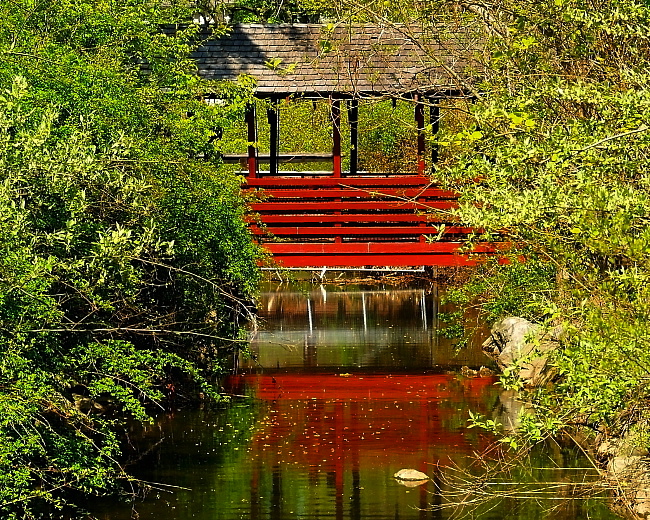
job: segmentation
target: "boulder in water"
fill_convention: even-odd
[[[547,330],[522,318],[516,317],[508,317],[498,321],[493,325],[490,336],[482,345],[483,352],[496,361],[497,365],[503,370],[509,367],[517,366],[520,379],[529,387],[542,387],[555,376],[555,370],[546,363],[548,355],[559,346],[564,331],[560,326],[551,330]]]

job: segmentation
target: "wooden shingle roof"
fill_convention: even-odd
[[[292,94],[325,96],[335,94],[350,96],[379,95],[403,95],[414,92],[430,95],[437,93],[463,92],[463,81],[471,81],[472,57],[477,47],[465,30],[438,27],[428,32],[408,26],[347,25],[329,26],[313,24],[241,24],[233,26],[227,35],[219,37],[211,37],[204,32],[204,42],[192,55],[197,62],[199,75],[205,79],[235,81],[242,73],[256,78],[258,97],[281,97]]]

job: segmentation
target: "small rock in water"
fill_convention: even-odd
[[[476,377],[479,375],[479,371],[472,369],[467,366],[463,366],[461,369],[461,374],[466,377]]]
[[[395,473],[393,477],[399,480],[412,481],[428,481],[429,477],[424,473],[414,469],[402,469]]]
[[[484,366],[481,366],[479,370],[479,376],[482,377],[488,377],[494,375],[494,373],[491,369]]]

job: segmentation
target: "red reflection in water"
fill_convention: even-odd
[[[495,378],[476,378],[459,380],[453,375],[442,374],[420,375],[398,375],[304,374],[276,374],[272,375],[254,375],[232,376],[229,382],[232,388],[240,388],[244,386],[254,389],[256,398],[267,400],[299,400],[322,399],[347,401],[370,400],[410,400],[414,399],[437,400],[459,399],[459,392],[465,397],[479,397],[484,394],[485,388],[494,384]]]
[[[277,374],[235,376],[229,381],[231,389],[237,393],[253,390],[256,397],[271,403],[268,418],[254,437],[251,451],[270,463],[295,464],[335,473],[336,479],[342,481],[345,461],[350,461],[353,467],[414,467],[430,473],[432,464],[452,454],[471,453],[482,447],[465,439],[465,424],[468,408],[484,413],[485,392],[494,382],[494,378],[459,379],[450,375],[352,375]]]

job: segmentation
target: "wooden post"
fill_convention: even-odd
[[[331,108],[331,112],[333,143],[332,153],[333,157],[333,178],[340,178],[342,173],[341,150],[341,140],[340,121],[341,117],[340,100],[330,98]],[[342,243],[342,235],[336,235],[334,241],[339,244]],[[341,227],[341,223],[335,223],[333,227],[337,228]],[[335,215],[340,215],[341,211],[335,211]],[[336,198],[335,201],[340,202],[341,198]]]
[[[440,107],[436,99],[432,99],[430,109],[430,121],[432,128],[432,133],[434,136],[438,133],[440,125]],[[435,165],[438,161],[439,157],[439,146],[434,143],[431,147],[431,159],[432,165],[431,164],[432,173],[435,169]]]
[[[257,140],[257,132],[256,109],[254,102],[248,108],[246,112],[247,134],[247,140],[249,141],[247,162],[249,178],[255,178],[257,175],[257,150],[256,146]]]
[[[358,172],[358,115],[359,99],[350,99],[348,107],[348,116],[350,127],[350,141],[351,145],[350,154],[350,175],[355,176]]]
[[[414,95],[415,103],[415,118],[417,130],[417,170],[419,175],[425,175],[426,164],[424,156],[425,150],[425,139],[424,130],[425,126],[424,121],[424,105],[419,94]]]
[[[333,146],[332,150],[333,158],[333,177],[341,177],[342,166],[341,159],[341,138],[340,121],[341,117],[340,100],[336,99],[331,99],[331,117],[333,128]]]
[[[279,171],[279,160],[278,162],[279,146],[280,116],[278,104],[278,100],[272,100],[272,106],[267,111],[267,116],[270,127],[269,138],[270,136],[270,160],[269,173],[273,176],[277,176]]]

